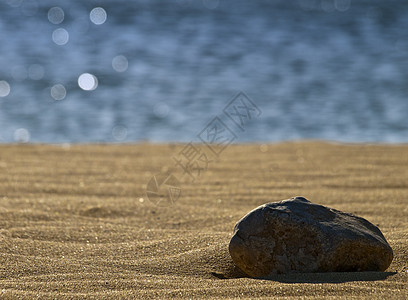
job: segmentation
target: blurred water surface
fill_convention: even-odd
[[[408,2],[404,0],[384,1],[314,0],[294,1],[242,0],[170,1],[149,0],[141,1],[107,0],[96,1],[18,0],[0,0],[0,142],[20,141],[61,143],[71,142],[192,141],[212,117],[222,114],[223,109],[235,94],[243,90],[258,106],[263,114],[248,125],[239,137],[240,141],[274,141],[311,138],[353,142],[408,142]]]

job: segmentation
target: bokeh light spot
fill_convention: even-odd
[[[117,141],[122,141],[126,139],[128,130],[127,129],[126,127],[121,125],[116,125],[112,130],[112,134],[113,138]]]
[[[351,3],[351,0],[335,0],[335,6],[337,10],[343,12],[347,11],[350,7]]]
[[[128,61],[126,57],[122,55],[121,55],[114,57],[112,61],[112,66],[115,71],[119,72],[123,72],[127,70],[128,68]]]
[[[66,96],[66,91],[65,87],[61,84],[55,84],[51,89],[51,97],[55,100],[60,101],[58,100],[63,100]]]
[[[45,71],[43,66],[38,64],[34,64],[30,66],[28,70],[28,75],[30,79],[35,80],[40,80],[44,77]]]
[[[268,145],[264,144],[261,144],[260,147],[260,151],[264,153],[268,151]]]
[[[158,103],[154,106],[153,111],[153,112],[157,117],[162,118],[166,117],[167,116],[169,112],[169,108],[167,104],[163,103]]]
[[[106,22],[107,16],[107,14],[105,10],[101,7],[97,7],[93,9],[92,10],[90,13],[90,19],[94,24],[99,25],[100,25]]]
[[[63,22],[64,18],[64,14],[65,16],[63,9],[59,7],[53,7],[49,9],[48,14],[48,19],[51,23],[55,24],[59,24]]]
[[[4,97],[8,96],[11,90],[9,83],[6,81],[0,81],[0,97]]]
[[[21,5],[22,1],[23,0],[8,0],[7,2],[9,6],[14,7],[19,7]]]
[[[80,88],[87,91],[91,91],[96,89],[98,85],[98,81],[97,77],[89,73],[84,73],[80,75],[78,79],[78,84]]]
[[[54,31],[52,34],[52,39],[56,45],[64,45],[68,43],[69,39],[69,33],[63,28],[59,28],[55,30]]]
[[[24,128],[19,128],[14,131],[14,139],[16,142],[23,143],[27,143],[30,139],[30,134],[28,130]]]

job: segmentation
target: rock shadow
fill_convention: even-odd
[[[377,272],[371,271],[369,272],[338,272],[316,273],[304,273],[282,274],[270,276],[262,278],[253,278],[256,280],[277,281],[283,283],[342,283],[356,281],[371,281],[384,280],[391,276],[397,274],[397,272]],[[238,269],[239,268],[235,268],[228,272],[222,273],[212,272],[212,275],[220,279],[228,279],[247,278],[251,278]]]
[[[371,281],[384,280],[391,276],[397,274],[397,272],[380,272],[371,271],[367,272],[338,272],[316,273],[305,273],[289,274],[285,274],[270,276],[266,278],[256,278],[262,280],[266,280],[277,281],[283,283],[342,283],[356,281]]]

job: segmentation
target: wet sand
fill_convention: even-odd
[[[208,164],[208,169],[196,174],[195,182],[179,177],[181,169],[177,166],[173,174],[180,180],[181,197],[165,198],[156,206],[158,198],[146,197],[146,186],[154,174],[164,172],[173,166],[184,146],[172,144],[161,145],[145,144],[123,145],[0,145],[0,298],[50,299],[59,298],[79,299],[130,298],[222,298],[323,297],[341,299],[359,298],[375,299],[392,298],[401,299],[408,298],[408,169],[408,145],[344,145],[310,141],[262,145],[252,144],[230,146]],[[394,251],[394,260],[386,272],[308,274],[277,276],[271,280],[247,279],[233,264],[227,250],[234,224],[250,210],[264,203],[286,199],[298,195],[304,196],[313,202],[356,214],[379,226]],[[210,153],[208,147],[196,146],[200,153]]]

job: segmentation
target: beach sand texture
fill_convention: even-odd
[[[180,152],[183,146],[174,144],[94,145],[55,146],[51,145],[0,145],[0,298],[52,299],[57,298],[81,299],[130,298],[220,298],[325,297],[335,299],[365,298],[370,299],[408,299],[408,145],[344,145],[310,141],[262,145],[230,145],[193,183],[181,185],[182,196],[170,207],[157,207],[145,197],[146,184],[154,174],[174,165],[173,156]],[[311,201],[363,217],[379,227],[394,250],[394,259],[387,272],[306,274],[286,275],[267,280],[245,278],[234,266],[228,252],[228,245],[235,223],[250,210],[264,203],[286,199],[299,195],[304,196]]]

